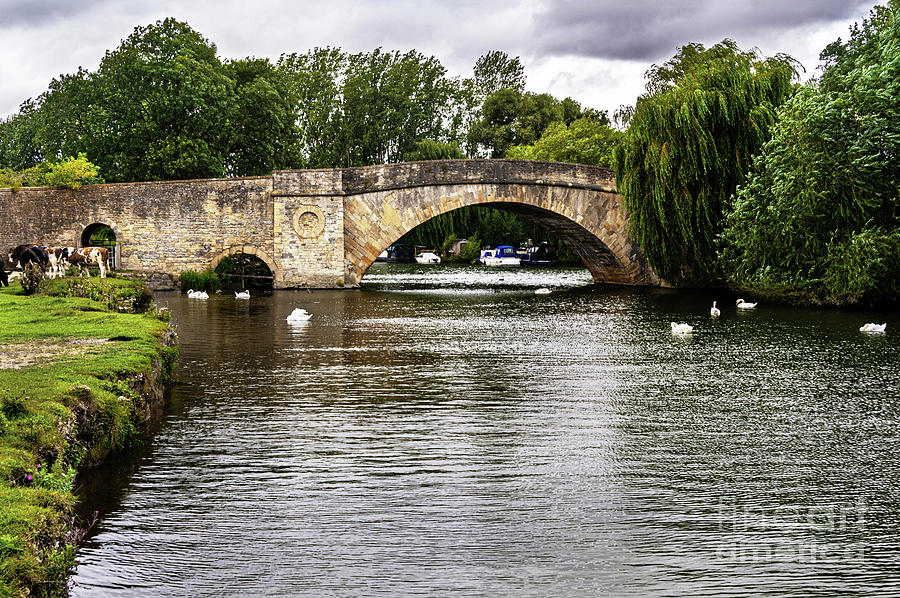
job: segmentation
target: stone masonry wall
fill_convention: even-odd
[[[188,269],[203,270],[223,253],[246,247],[261,255],[272,255],[274,249],[271,177],[111,184],[85,186],[78,190],[55,188],[24,188],[16,192],[0,188],[0,246],[4,251],[23,242],[49,245],[81,246],[81,236],[85,228],[94,223],[102,223],[111,227],[116,234],[120,268],[177,274]],[[268,264],[273,270],[278,264]]]

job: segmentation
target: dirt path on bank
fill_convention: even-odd
[[[84,347],[103,345],[109,343],[109,339],[99,338],[92,338],[88,339],[78,339],[67,341],[62,341],[51,339],[40,341],[0,345],[0,369],[19,369],[76,355],[85,352]]]

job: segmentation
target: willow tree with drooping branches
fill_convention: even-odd
[[[705,281],[715,278],[716,238],[723,228],[724,214],[734,191],[747,172],[753,157],[770,137],[778,107],[791,95],[799,64],[786,54],[763,59],[756,51],[742,51],[729,39],[707,49],[702,44],[687,44],[667,63],[652,66],[647,73],[646,93],[639,98],[615,157],[619,191],[624,197],[629,216],[630,234],[637,240],[658,276],[674,284]]]

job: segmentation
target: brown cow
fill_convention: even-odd
[[[45,247],[44,250],[48,253],[49,269],[49,278],[52,279],[65,276],[65,264],[70,251],[69,247]]]
[[[68,255],[68,261],[78,269],[79,275],[83,272],[86,276],[90,276],[87,265],[91,263],[96,263],[100,271],[100,278],[105,278],[108,267],[108,249],[100,247],[84,247],[75,250]]]

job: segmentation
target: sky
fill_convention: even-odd
[[[816,74],[820,50],[838,38],[847,39],[850,26],[868,15],[876,0],[383,0],[373,1],[319,0],[0,0],[0,118],[16,113],[21,102],[44,92],[53,78],[82,68],[96,70],[105,52],[113,49],[136,28],[170,16],[185,22],[217,46],[219,58],[267,57],[275,61],[282,53],[303,52],[318,46],[335,46],[353,52],[382,49],[406,51],[412,49],[439,59],[451,76],[471,76],[476,58],[493,49],[519,57],[525,66],[526,90],[577,99],[584,106],[613,112],[621,105],[633,104],[644,89],[644,74],[651,65],[666,62],[684,43],[699,42],[709,46],[729,37],[743,49],[757,48],[766,56],[787,52],[806,67],[803,81]]]

